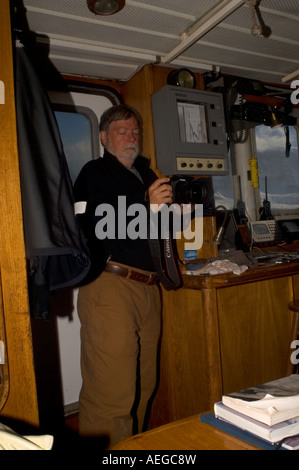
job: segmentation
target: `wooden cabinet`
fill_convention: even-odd
[[[288,303],[297,296],[295,288],[297,281],[299,267],[296,263],[279,268],[257,269],[239,276],[229,275],[205,277],[184,276],[184,287],[176,292],[163,292],[163,332],[161,348],[160,382],[158,391],[153,403],[150,426],[153,427],[194,414],[212,409],[214,402],[221,399],[222,394],[275,379],[286,375],[290,351],[291,314],[288,309]]]
[[[255,282],[217,290],[217,304],[220,338],[221,360],[223,384],[223,392],[226,393],[274,379],[285,375],[287,366],[291,319],[288,309],[288,304],[292,297],[292,280],[290,276]]]

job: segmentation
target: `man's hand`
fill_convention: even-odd
[[[172,187],[169,183],[170,179],[166,177],[164,178],[160,178],[156,180],[155,181],[149,188],[148,191],[148,195],[150,204],[171,204],[173,201],[173,194]]]

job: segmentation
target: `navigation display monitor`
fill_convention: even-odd
[[[165,175],[179,175],[183,174],[196,175],[224,175],[228,173],[226,130],[223,105],[223,96],[219,93],[171,86],[167,85],[152,96],[152,105],[157,163],[158,170]]]

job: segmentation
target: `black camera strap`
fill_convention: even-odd
[[[149,241],[150,249],[155,266],[161,283],[166,290],[173,290],[177,289],[181,286],[182,282],[181,275],[177,260],[176,254],[174,248],[174,244],[172,236],[167,237],[169,238],[159,239],[153,239],[149,237]]]

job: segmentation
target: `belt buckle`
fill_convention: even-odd
[[[154,276],[153,274],[150,274],[146,283],[148,286],[149,284],[152,280]]]

